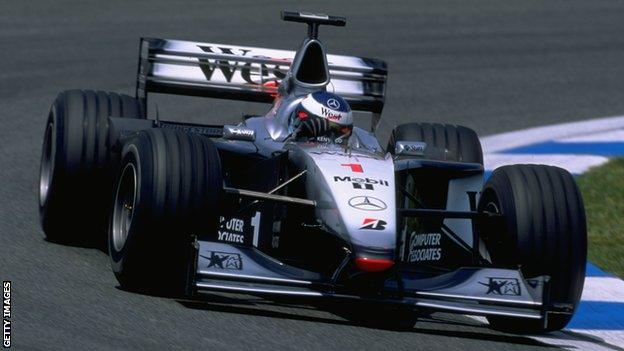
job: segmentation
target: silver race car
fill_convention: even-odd
[[[484,174],[482,150],[477,134],[469,128],[446,124],[413,122],[395,127],[385,150],[374,135],[384,104],[387,67],[383,60],[327,54],[318,37],[319,25],[345,26],[343,17],[283,11],[282,19],[307,24],[309,33],[297,51],[290,51],[152,38],[141,38],[135,97],[102,91],[73,90],[60,93],[51,108],[45,132],[40,174],[39,205],[42,226],[48,240],[70,244],[94,239],[101,228],[108,232],[108,248],[113,271],[123,289],[150,293],[198,296],[213,291],[306,297],[338,302],[358,320],[389,326],[412,327],[418,315],[437,311],[486,316],[493,328],[515,332],[540,332],[561,329],[568,323],[578,305],[584,281],[586,257],[586,224],[581,196],[570,173],[558,168],[540,165],[515,165],[498,168],[488,177]],[[179,123],[146,117],[148,93],[164,93],[271,103],[266,115],[247,116],[237,125]],[[206,110],[207,120],[219,119]]]

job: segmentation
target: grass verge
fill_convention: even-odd
[[[612,160],[602,166],[593,169],[578,177],[577,181],[583,195],[586,211],[588,231],[588,259],[602,269],[615,274],[624,279],[624,158]]]

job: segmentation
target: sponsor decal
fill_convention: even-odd
[[[501,295],[516,296],[520,296],[521,292],[520,285],[518,279],[514,278],[506,278],[492,277],[488,277],[488,282],[479,282],[479,284],[487,287],[486,294]]]
[[[342,117],[343,116],[339,113],[336,113],[330,110],[323,107],[321,107],[321,113],[330,120],[339,121]]]
[[[370,196],[357,196],[349,199],[348,204],[352,207],[356,209],[367,211],[380,211],[386,209],[387,205],[381,200],[377,198]]]
[[[247,83],[256,85],[265,84],[269,81],[277,81],[281,80],[285,77],[290,63],[288,60],[284,60],[285,65],[272,65],[260,64],[260,69],[258,69],[258,64],[250,62],[231,61],[225,59],[199,59],[200,64],[199,67],[208,81],[214,80],[213,76],[216,70],[220,71],[226,82],[238,81],[241,79]],[[250,49],[237,48],[233,47],[209,46],[198,45],[198,47],[206,53],[242,56],[254,58],[271,58],[266,56],[256,55],[248,56]]]
[[[216,238],[218,241],[236,244],[241,244],[257,246],[258,247],[261,215],[260,211],[256,211],[252,217],[241,218],[231,217],[225,217],[221,216],[219,219],[219,227]]]
[[[251,141],[255,140],[255,136],[256,134],[255,130],[242,127],[238,126],[233,126],[227,125],[223,127],[223,137],[226,139]]]
[[[363,221],[363,226],[358,229],[375,230],[384,230],[387,223],[386,221],[378,219],[369,218],[365,218]]]
[[[3,318],[3,348],[11,348],[11,281],[3,281],[3,296],[2,294],[3,306],[2,312]]]
[[[171,123],[161,122],[159,127],[170,129],[178,130],[194,134],[198,134],[210,136],[218,136],[223,134],[223,130],[221,128],[213,127],[209,127],[193,125],[188,125]]]
[[[427,144],[423,142],[414,142],[398,141],[395,146],[395,153],[398,155],[404,154],[409,155],[414,155],[421,156],[424,154]]]
[[[341,164],[341,166],[348,167],[349,167],[352,172],[357,173],[364,173],[362,165],[358,163],[350,163],[348,164]]]
[[[242,270],[242,264],[243,264],[241,256],[237,253],[233,253],[214,251],[210,251],[210,256],[199,255],[202,257],[209,260],[209,265],[208,263],[207,268],[231,269],[234,270]]]
[[[317,141],[324,143],[329,143],[333,140],[326,136],[318,136],[314,139]]]
[[[244,242],[245,234],[244,236],[245,221],[239,218],[231,218],[227,219],[221,215],[220,220],[220,227],[218,231],[218,240],[220,241],[243,244]]]
[[[338,176],[334,176],[334,182],[350,182],[354,189],[374,190],[374,185],[389,186],[388,181],[381,179],[377,180],[368,178],[364,178],[345,176],[344,177]]]
[[[335,110],[336,110],[340,108],[340,104],[338,100],[334,98],[331,98],[327,100],[327,106]]]
[[[440,246],[441,233],[430,233],[418,234],[413,232],[410,239],[408,262],[431,261],[437,261],[441,259],[442,255],[442,250]]]

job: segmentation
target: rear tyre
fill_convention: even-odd
[[[430,147],[438,149],[445,150],[444,154],[426,158],[442,160],[483,164],[483,158],[481,145],[478,137],[475,131],[467,127],[448,124],[430,123],[407,123],[395,127],[390,137],[388,145],[387,151],[394,153],[396,141],[424,142]]]
[[[114,173],[114,167],[118,163],[119,155],[109,150],[106,142],[108,135],[108,117],[145,118],[145,114],[138,100],[126,95],[100,91],[78,90],[69,90],[59,94],[51,107],[45,131],[41,159],[39,189],[39,209],[42,228],[48,240],[67,243],[89,242],[95,237],[89,233],[100,226],[105,228]]]
[[[550,276],[550,293],[548,299],[550,306],[568,306],[571,313],[575,310],[581,296],[585,274],[587,243],[585,212],[580,192],[571,174],[564,169],[541,165],[513,165],[501,167],[495,170],[483,188],[479,203],[478,210],[501,214],[504,220],[480,225],[479,232],[485,243],[493,264],[505,266],[520,266],[524,277],[529,278],[544,275]],[[491,326],[495,329],[509,332],[524,333],[537,333],[558,330],[566,326],[572,316],[571,314],[549,314],[546,327],[541,321],[504,317],[488,317]]]
[[[218,152],[211,140],[205,137],[172,130],[153,129],[141,132],[125,144],[122,153],[122,163],[118,178],[109,229],[109,250],[112,269],[122,288],[129,290],[164,295],[178,295],[184,293],[189,281],[192,258],[192,236],[216,230],[217,226],[218,207],[222,186],[221,166]]]

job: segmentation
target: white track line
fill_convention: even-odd
[[[584,289],[582,296],[582,300],[595,301],[619,302],[624,303],[624,281],[616,277],[586,277],[585,284],[586,287],[592,287],[589,289]]]
[[[619,129],[615,130],[603,131],[595,133],[579,136],[566,137],[555,140],[558,142],[614,142],[624,142],[624,129]]]
[[[516,131],[487,136],[480,139],[484,150],[488,153],[495,153],[509,149],[532,144],[570,137],[580,136],[624,128],[624,116],[606,118],[539,127]]]
[[[486,170],[490,171],[502,166],[521,163],[546,164],[563,168],[574,174],[580,174],[586,172],[589,168],[597,166],[607,162],[608,158],[602,156],[586,155],[556,154],[538,154],[534,155],[524,154],[492,154],[484,153],[484,166]]]
[[[588,334],[579,335],[576,333],[572,333],[564,331],[552,333],[546,336],[533,336],[532,338],[546,344],[558,346],[566,350],[597,351],[610,351],[617,350],[617,348],[612,347],[600,340],[596,340],[596,337]]]

